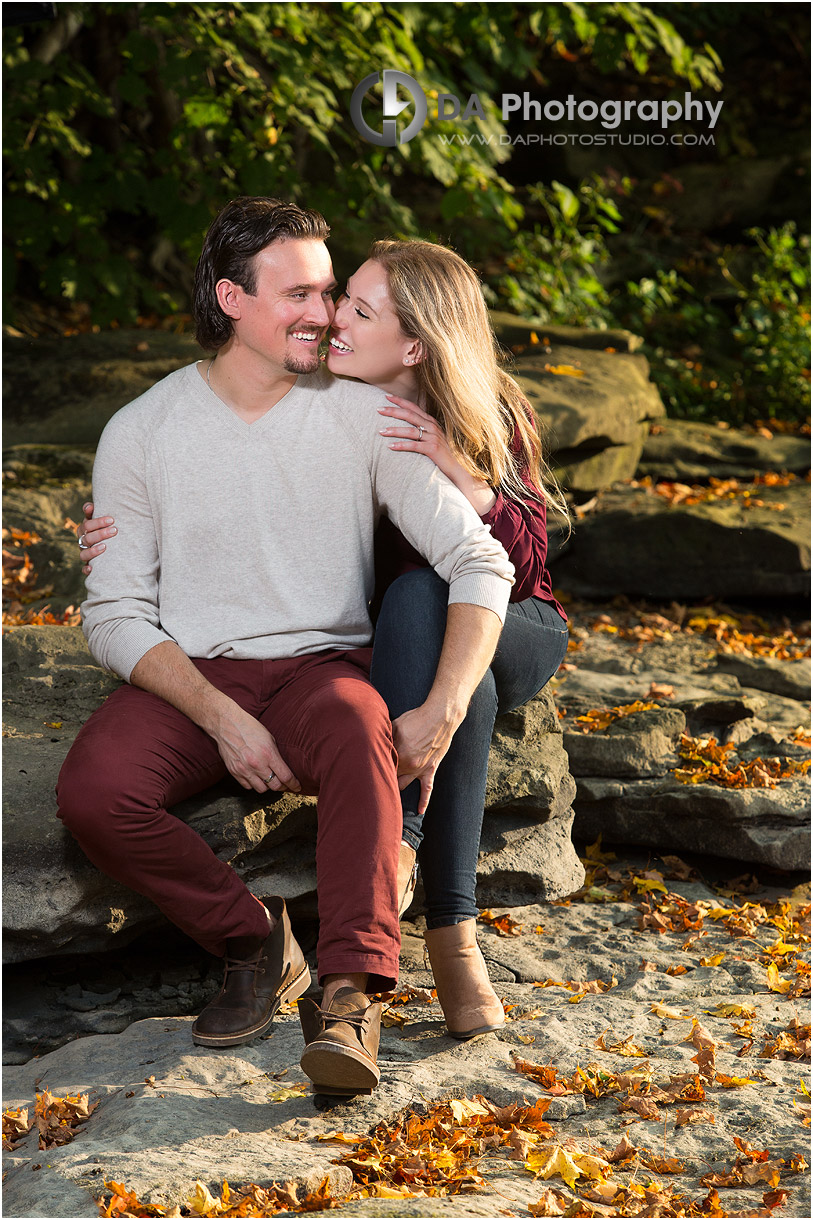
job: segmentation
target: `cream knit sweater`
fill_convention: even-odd
[[[378,431],[390,422],[376,412],[386,401],[383,392],[363,384],[335,379],[324,370],[298,378],[296,385],[265,415],[251,425],[243,421],[208,388],[194,364],[168,376],[115,414],[103,432],[94,465],[93,488],[96,516],[114,515],[119,535],[94,562],[82,610],[85,635],[96,661],[127,679],[143,654],[162,641],[174,640],[188,656],[264,659],[290,657],[331,648],[348,649],[368,645],[373,634],[367,606],[373,592],[373,535],[377,519],[385,513],[450,585],[450,601],[482,605],[504,618],[513,576],[511,561],[465,498],[425,456],[390,450]]]

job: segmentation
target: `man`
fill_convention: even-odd
[[[102,434],[93,471],[96,510],[115,517],[120,537],[89,578],[82,623],[94,657],[127,680],[81,730],[58,779],[59,815],[96,866],[154,900],[170,920],[225,962],[224,987],[192,1026],[196,1043],[220,1048],[248,1041],[267,1029],[282,1000],[302,996],[310,977],[280,897],[262,904],[190,828],[167,812],[167,807],[211,785],[229,771],[246,789],[319,793],[317,849],[321,1005],[301,1012],[307,1043],[301,1064],[319,1091],[349,1093],[375,1086],[380,1009],[365,994],[394,986],[400,947],[395,876],[402,823],[398,786],[419,777],[427,788],[496,646],[514,569],[461,494],[424,458],[392,453],[379,433],[380,391],[330,378],[319,368],[318,347],[333,317],[334,278],[320,214],[266,198],[243,198],[228,204],[209,229],[196,273],[195,308],[198,340],[217,357],[176,371],[117,413]],[[447,635],[434,686],[423,707],[390,725],[385,706],[368,681],[373,529],[384,512],[415,541],[451,587]],[[234,541],[229,525],[240,503],[241,555],[225,576],[218,558]]]

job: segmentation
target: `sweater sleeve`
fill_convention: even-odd
[[[449,604],[464,603],[479,605],[494,611],[503,622],[513,583],[514,569],[503,547],[461,492],[441,473],[430,459],[422,455],[390,450],[383,438],[377,437],[373,445],[371,472],[377,505],[450,586]]]
[[[81,608],[83,629],[90,651],[99,664],[127,680],[138,661],[155,645],[173,638],[161,629],[158,607],[159,562],[155,523],[147,488],[144,436],[134,425],[131,413],[125,408],[109,421],[100,440],[93,469],[93,498],[97,516],[114,516],[118,531],[117,545],[108,547],[102,559],[96,561],[87,580],[87,597]]]

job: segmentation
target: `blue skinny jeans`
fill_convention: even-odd
[[[417,816],[420,788],[416,780],[401,793],[404,816],[403,838],[417,850],[427,904],[427,925],[430,929],[460,923],[479,914],[475,899],[477,862],[483,818],[489,750],[496,716],[520,706],[540,691],[557,670],[567,650],[568,632],[566,624],[552,605],[534,597],[510,605],[493,661],[471,699],[467,714],[436,773],[432,796],[423,819]],[[376,624],[370,680],[385,700],[392,719],[424,702],[433,684],[445,634],[448,586],[432,569],[422,569],[403,574],[387,589]]]

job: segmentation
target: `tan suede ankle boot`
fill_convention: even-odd
[[[476,940],[476,920],[470,919],[458,924],[425,931],[424,935],[438,996],[449,1032],[453,1037],[462,1040],[499,1029],[505,1022],[503,1007],[490,982],[486,966]]]

